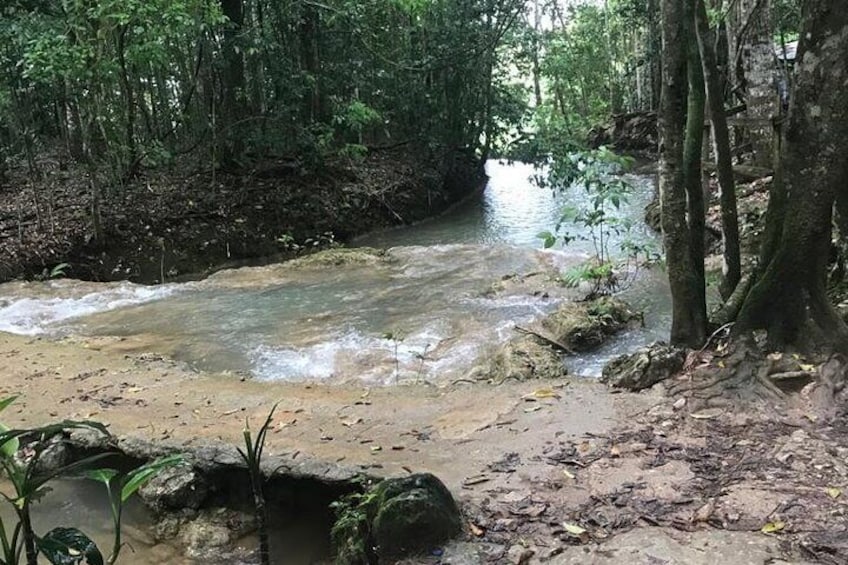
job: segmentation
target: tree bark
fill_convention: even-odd
[[[810,0],[804,4],[804,16],[796,74],[796,86],[791,101],[775,189],[778,197],[770,200],[768,222],[780,222],[780,230],[771,225],[774,244],[766,243],[763,259],[764,271],[742,306],[736,327],[736,333],[765,328],[774,347],[796,346],[806,349],[824,347],[848,352],[848,328],[830,304],[826,294],[826,282],[832,227],[832,214],[837,195],[843,195],[848,188],[848,90],[848,12],[831,0]]]
[[[244,11],[243,0],[221,0],[222,12],[227,19],[224,31],[224,54],[223,95],[219,114],[224,143],[222,158],[225,162],[238,158],[242,150],[242,139],[237,130],[239,121],[245,113],[244,108],[245,75],[243,51],[238,47],[238,37],[242,30],[244,22]]]
[[[706,339],[706,310],[699,287],[698,269],[693,263],[689,224],[687,218],[686,174],[683,161],[684,153],[684,131],[686,119],[688,85],[687,74],[687,28],[685,24],[686,9],[680,0],[662,0],[662,90],[659,115],[660,149],[660,169],[659,180],[663,235],[673,306],[671,343],[699,348]]]
[[[741,262],[737,205],[729,133],[724,107],[724,98],[716,61],[716,56],[713,44],[715,38],[709,26],[704,0],[696,0],[695,19],[698,45],[700,53],[712,131],[713,148],[720,194],[723,255],[723,278],[719,288],[722,298],[728,299],[741,279]]]
[[[697,42],[692,40],[695,36],[694,11],[695,0],[686,0],[684,12],[687,41],[687,75],[689,88],[684,146],[684,182],[686,190],[690,248],[693,268],[699,280],[698,285],[699,303],[706,304],[706,293],[704,280],[705,230],[705,203],[702,170],[702,158],[705,118],[705,88]]]

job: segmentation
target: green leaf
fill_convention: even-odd
[[[96,481],[108,485],[118,473],[116,470],[107,468],[103,468],[99,469],[96,469],[84,471],[81,474],[82,477]]]
[[[103,557],[96,545],[90,538],[75,528],[58,527],[53,529],[43,537],[37,539],[37,546],[46,559],[53,565],[78,565],[82,564],[93,565],[103,565],[104,561]]]
[[[782,531],[786,526],[784,522],[778,520],[766,523],[761,529],[761,532],[767,534],[772,533],[776,533]]]
[[[0,457],[9,458],[13,457],[20,447],[20,443],[17,436],[11,435],[8,427],[1,423],[0,424],[0,449]],[[7,440],[3,441],[7,436],[11,436]]]
[[[145,484],[163,470],[167,468],[183,464],[185,459],[180,455],[173,455],[161,458],[142,466],[128,474],[121,490],[121,501],[125,502]]]
[[[18,397],[19,396],[13,396],[0,400],[0,412],[1,412],[15,401]]]

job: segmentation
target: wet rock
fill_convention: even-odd
[[[255,523],[249,515],[229,509],[218,508],[194,512],[185,511],[166,515],[158,521],[154,528],[154,535],[158,541],[173,540],[175,545],[180,548],[184,556],[197,562],[211,565],[222,564],[231,564],[245,561],[248,551],[243,548],[234,548],[235,542],[255,529]]]
[[[686,354],[683,350],[660,342],[656,342],[631,354],[619,356],[608,363],[603,370],[601,381],[607,383],[610,387],[634,391],[645,389],[673,376],[681,370],[685,361]]]
[[[210,555],[217,555],[228,549],[232,540],[230,531],[225,525],[199,520],[186,525],[180,533],[180,542],[187,558],[207,560]]]
[[[459,510],[451,494],[441,481],[433,475],[425,473],[381,481],[369,492],[363,495],[355,495],[337,509],[337,519],[332,532],[333,543],[336,554],[336,563],[347,565],[357,565],[377,559],[381,562],[394,562],[395,558],[412,553],[430,550],[460,533],[461,523]]]
[[[191,467],[186,465],[181,465],[176,467],[168,468],[159,473],[139,490],[139,495],[148,507],[160,514],[170,510],[191,509],[198,510],[207,497],[208,487],[203,477]]]
[[[24,467],[35,462],[35,472],[38,474],[50,474],[58,470],[71,462],[72,455],[63,436],[58,435],[50,438],[43,442],[35,441],[22,446],[14,456],[17,465]],[[37,461],[34,460],[37,455]]]
[[[612,335],[625,328],[628,323],[641,318],[639,314],[630,309],[626,303],[613,297],[604,297],[588,302],[569,302],[562,305],[554,313],[541,320],[541,336],[551,338],[549,341],[555,344],[560,344],[570,351],[586,351],[597,347],[603,343]]]
[[[442,482],[432,474],[417,474],[407,477],[383,481],[375,489],[376,510],[372,525],[374,539],[378,555],[382,557],[396,556],[415,551],[429,549],[459,534],[461,530],[461,523],[459,510],[451,494]]]

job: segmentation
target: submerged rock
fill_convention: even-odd
[[[339,509],[337,521],[333,528],[333,541],[336,553],[336,563],[347,565],[358,565],[376,560],[380,562],[391,562],[395,558],[412,553],[432,549],[460,533],[462,528],[459,510],[450,492],[438,478],[428,472],[401,478],[384,480],[365,495],[356,495]]]
[[[648,388],[677,374],[683,367],[686,355],[684,350],[666,344],[662,342],[656,342],[631,354],[619,356],[608,363],[603,370],[601,381],[614,388],[619,388],[632,391],[637,391]]]
[[[373,265],[386,260],[386,255],[385,251],[367,247],[360,248],[331,248],[290,261],[285,265],[290,268],[314,268],[331,267],[355,265]]]

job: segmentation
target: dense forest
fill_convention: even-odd
[[[456,184],[474,185],[484,160],[496,156],[551,162],[561,185],[574,179],[573,156],[591,145],[618,144],[619,150],[660,150],[661,228],[676,307],[672,341],[696,346],[710,333],[704,290],[704,182],[712,170],[721,200],[721,237],[724,260],[721,321],[740,320],[736,330],[766,327],[777,342],[796,342],[806,319],[828,339],[843,342],[848,332],[829,305],[828,286],[841,285],[841,240],[831,238],[831,218],[840,224],[843,145],[838,7],[826,2],[735,2],[723,4],[620,0],[581,2],[499,0],[330,2],[241,0],[161,2],[102,2],[15,0],[2,7],[0,109],[0,179],[7,194],[2,208],[3,278],[40,275],[65,262],[81,277],[159,280],[238,259],[273,255],[345,238],[377,226],[425,217],[462,195]],[[759,260],[740,253],[734,169],[775,174]],[[777,313],[768,307],[776,295],[785,306]],[[816,67],[794,64],[808,54]],[[637,137],[621,134],[641,127]]]
[[[419,563],[656,562],[683,563],[848,562],[848,466],[848,5],[842,0],[6,0],[0,6],[0,357],[0,491],[11,511],[0,516],[0,563],[116,563],[128,537],[139,546],[138,562],[269,563],[393,563]],[[63,525],[39,537],[45,514],[34,518],[51,480],[65,499],[47,518],[77,521],[91,502],[68,482],[82,472],[105,488],[114,538],[111,557],[102,558],[103,539]],[[151,513],[138,527],[123,524],[123,506],[138,494]]]

